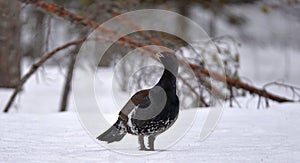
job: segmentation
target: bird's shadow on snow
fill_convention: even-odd
[[[184,151],[188,151],[188,149],[159,149],[155,151],[160,152],[171,152]]]

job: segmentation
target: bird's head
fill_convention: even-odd
[[[163,65],[165,69],[166,69],[171,72],[174,76],[176,76],[178,72],[178,62],[177,58],[175,54],[170,52],[160,52],[155,55],[159,58],[159,59]]]

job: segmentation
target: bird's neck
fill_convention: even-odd
[[[176,94],[176,78],[173,73],[172,73],[166,69],[165,69],[161,78],[157,85],[161,86],[162,88],[166,90],[166,89],[172,92],[173,93],[175,92]]]

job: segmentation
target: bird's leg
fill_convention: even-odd
[[[146,150],[146,148],[144,144],[144,136],[142,135],[138,135],[138,141],[140,146],[140,150]]]
[[[148,138],[148,146],[150,151],[154,151],[154,143],[156,136],[157,135],[150,135]]]

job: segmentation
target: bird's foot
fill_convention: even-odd
[[[145,146],[141,147],[143,146],[139,147],[139,150],[144,151],[148,150],[147,149]]]
[[[154,151],[154,148],[146,148],[146,151]]]
[[[154,149],[144,147],[140,147],[139,150],[142,151],[154,151]]]

